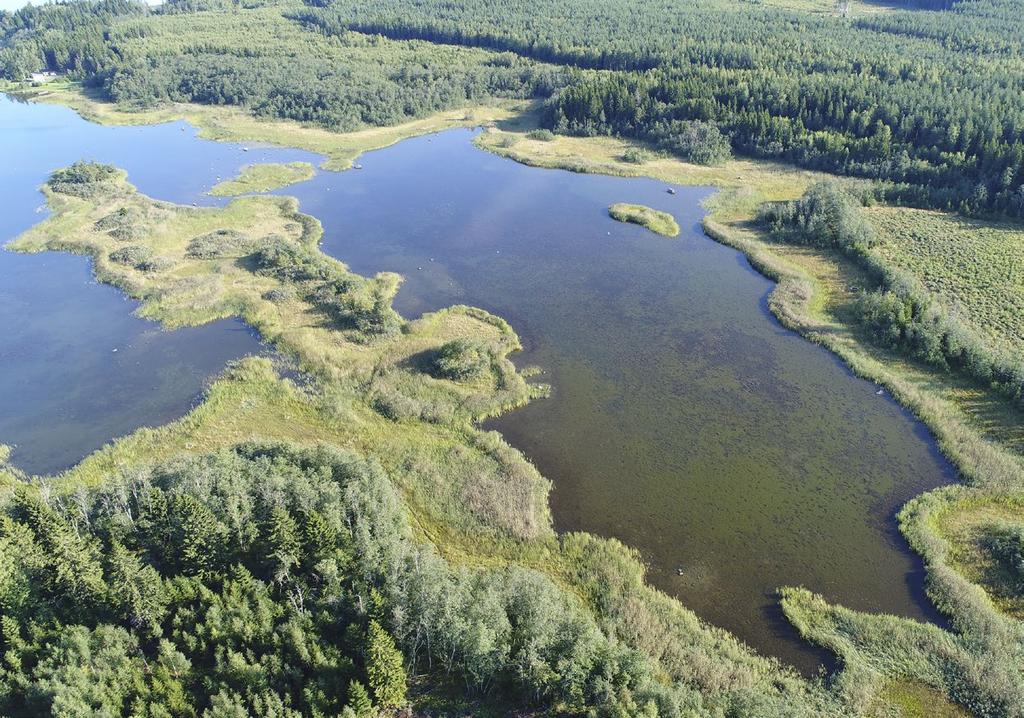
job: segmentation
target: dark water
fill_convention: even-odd
[[[93,282],[88,259],[60,254],[22,255],[0,250],[0,443],[15,445],[12,463],[32,473],[51,473],[68,467],[104,443],[144,425],[161,425],[188,412],[208,381],[232,359],[263,351],[257,338],[239,321],[227,321],[171,332],[161,331],[157,324],[132,316],[136,303],[126,300],[118,290]],[[39,187],[51,171],[83,158],[110,162],[128,170],[132,181],[149,195],[180,202],[215,203],[202,195],[218,176],[231,177],[243,163],[268,156],[283,161],[309,157],[303,153],[259,150],[245,153],[237,146],[196,140],[194,131],[182,123],[140,128],[108,128],[90,124],[65,108],[19,104],[0,95],[0,246],[44,218]]]
[[[641,550],[651,567],[651,580],[713,623],[728,628],[759,649],[812,671],[821,657],[799,642],[776,608],[775,588],[802,584],[852,608],[932,618],[921,589],[919,566],[895,530],[894,511],[910,496],[955,477],[921,426],[870,383],[857,379],[830,354],[780,327],[767,312],[765,298],[772,287],[739,254],[706,238],[698,227],[707,190],[679,187],[675,196],[655,181],[579,175],[527,168],[472,148],[470,131],[456,131],[414,140],[363,157],[363,171],[322,175],[287,190],[325,225],[324,249],[362,274],[393,269],[408,278],[396,302],[406,317],[458,302],[481,306],[510,320],[527,347],[516,363],[542,366],[555,394],[490,423],[530,457],[554,483],[553,510],[558,527],[616,537]],[[608,219],[605,208],[619,201],[643,203],[674,214],[684,231],[675,241]]]
[[[661,183],[530,169],[473,149],[468,130],[408,141],[362,158],[363,171],[324,174],[286,190],[325,225],[324,249],[363,274],[392,269],[407,276],[396,305],[407,316],[459,302],[482,306],[510,320],[527,346],[516,362],[542,366],[555,395],[490,423],[526,453],[554,483],[553,510],[558,528],[614,536],[639,549],[651,566],[651,580],[713,623],[726,627],[759,649],[809,670],[821,657],[799,642],[777,611],[772,591],[780,585],[802,584],[850,607],[930,619],[920,584],[920,567],[896,533],[893,512],[906,498],[954,477],[921,426],[872,385],[854,378],[832,355],[781,329],[765,310],[770,285],[735,252],[705,238],[698,227],[705,190],[682,188],[672,197]],[[15,462],[37,472],[62,468],[109,439],[143,424],[160,424],[186,411],[208,378],[232,358],[259,349],[256,340],[236,322],[167,333],[130,315],[134,306],[113,289],[91,283],[86,259],[58,255],[22,256],[0,251],[0,441],[19,444]],[[200,193],[247,161],[311,159],[307,154],[202,142],[182,123],[142,128],[105,128],[85,123],[68,110],[0,101],[0,187],[4,192],[0,237],[10,238],[41,219],[37,188],[49,171],[83,157],[119,164],[143,191],[164,200],[215,204]],[[638,202],[674,213],[684,231],[671,241],[607,218],[606,207],[617,201]]]

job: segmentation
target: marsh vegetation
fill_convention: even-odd
[[[625,203],[615,203],[608,208],[609,215],[615,220],[639,225],[657,234],[668,237],[675,237],[679,235],[679,226],[671,214],[640,205]]]
[[[310,179],[316,173],[309,162],[295,162],[286,164],[265,163],[245,166],[236,178],[218,183],[211,189],[210,194],[214,196],[227,197],[239,196],[245,194],[266,192]]]
[[[363,713],[404,703],[414,673],[479,705],[597,714],[846,715],[953,701],[982,716],[1019,716],[1024,703],[1018,590],[1021,458],[1003,438],[1019,429],[1024,383],[1017,323],[1016,225],[907,210],[896,202],[998,219],[1024,216],[1020,12],[1008,0],[921,3],[870,14],[808,12],[803,3],[714,3],[666,9],[657,3],[396,2],[234,3],[172,1],[156,12],[133,2],[102,0],[0,12],[0,73],[14,83],[40,68],[64,73],[118,110],[87,100],[65,83],[33,91],[125,123],[192,114],[208,133],[323,147],[340,168],[362,149],[440,127],[475,122],[466,105],[540,99],[539,127],[505,126],[480,140],[492,150],[532,164],[724,186],[704,226],[781,284],[768,303],[781,321],[828,347],[925,419],[966,484],[916,497],[901,513],[901,529],[927,564],[930,594],[954,629],[849,611],[801,589],[786,589],[783,609],[806,637],[842,656],[843,668],[826,687],[760,658],[644,583],[641,562],[623,546],[584,535],[554,536],[547,510],[547,483],[517,452],[470,424],[539,395],[507,359],[519,342],[507,323],[462,306],[409,320],[393,310],[396,275],[359,276],[317,250],[319,227],[287,199],[243,198],[218,211],[165,205],[138,195],[110,166],[82,163],[53,173],[47,194],[54,217],[18,241],[21,250],[70,250],[93,255],[98,276],[143,301],[141,313],[175,327],[240,315],[314,376],[316,390],[300,390],[259,360],[236,365],[186,421],[139,433],[95,455],[58,483],[39,491],[7,468],[3,527],[5,625],[1,700],[12,715],[107,709],[112,713],[229,711]],[[873,180],[875,186],[821,184],[807,171],[729,158],[733,153]],[[256,434],[273,441],[338,444],[346,450],[235,446]],[[235,636],[216,621],[227,610],[246,617],[258,631]],[[368,485],[385,524],[355,518]],[[160,491],[165,516],[148,527],[134,522]],[[252,118],[362,131],[352,138]],[[229,637],[230,657],[202,641],[214,631]],[[331,521],[313,518],[312,506],[330,507]],[[414,121],[393,131],[365,128]]]

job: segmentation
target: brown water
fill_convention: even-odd
[[[765,297],[773,286],[734,251],[710,240],[698,229],[706,189],[682,188],[670,196],[662,183],[528,168],[474,149],[468,130],[408,141],[362,158],[363,171],[323,175],[287,191],[325,225],[324,249],[361,273],[395,270],[407,277],[396,304],[406,316],[458,302],[481,306],[509,320],[527,347],[516,363],[540,365],[554,395],[488,423],[528,456],[554,484],[552,502],[557,528],[614,536],[639,549],[650,565],[650,579],[709,621],[732,631],[759,649],[812,671],[823,657],[798,640],[777,609],[776,587],[800,584],[853,608],[931,619],[921,586],[921,568],[895,530],[894,512],[908,497],[955,477],[920,423],[825,351],[779,326],[766,310]],[[673,213],[684,231],[673,241],[607,218],[607,206],[616,201],[637,202]]]
[[[772,286],[734,251],[708,240],[698,229],[707,190],[682,187],[670,196],[662,183],[530,169],[476,150],[466,130],[407,141],[362,158],[363,171],[318,174],[312,181],[288,188],[325,225],[324,249],[362,273],[393,269],[408,277],[396,303],[406,316],[460,302],[481,306],[511,321],[527,347],[516,362],[541,366],[554,394],[491,423],[554,481],[552,502],[557,528],[617,537],[640,550],[650,565],[650,579],[711,622],[729,629],[760,650],[812,671],[820,660],[780,618],[773,593],[778,586],[802,584],[852,608],[933,618],[922,594],[919,565],[896,532],[892,513],[910,496],[954,477],[921,425],[869,383],[856,379],[830,354],[779,327],[766,311],[765,298]],[[0,251],[0,441],[19,443],[15,459],[38,471],[64,467],[91,449],[142,424],[159,424],[187,410],[209,377],[229,359],[259,348],[240,324],[224,323],[170,334],[130,315],[134,304],[90,280],[85,259],[56,255],[25,257]],[[17,105],[0,99],[0,186],[7,193],[0,228],[5,239],[37,222],[38,186],[50,170],[85,156],[125,166],[142,191],[163,199],[213,203],[201,191],[246,161],[310,159],[308,155],[207,143],[181,124],[142,128],[101,128],[61,108]],[[608,219],[606,207],[618,201],[642,203],[673,213],[684,230],[674,241]]]

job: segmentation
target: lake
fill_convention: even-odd
[[[552,507],[557,527],[618,538],[642,552],[654,584],[757,648],[810,672],[823,658],[800,641],[778,612],[774,589],[798,583],[852,608],[934,619],[922,591],[922,569],[897,532],[893,514],[907,498],[955,477],[921,424],[824,350],[781,328],[765,308],[772,284],[752,270],[742,255],[703,236],[699,224],[710,189],[680,188],[671,196],[663,183],[528,168],[475,149],[469,129],[413,139],[362,157],[362,171],[319,172],[313,180],[283,189],[325,225],[324,249],[364,275],[390,269],[407,277],[395,305],[407,317],[458,302],[480,306],[509,320],[525,344],[516,364],[541,366],[554,394],[486,425],[500,431],[553,481]],[[29,257],[0,253],[0,329],[19,339],[0,348],[5,385],[0,385],[0,441],[20,444],[14,458],[25,466],[65,466],[113,436],[184,413],[225,361],[259,349],[255,339],[236,322],[166,333],[130,315],[134,305],[89,280],[86,260],[53,254]],[[66,109],[0,102],[0,148],[16,159],[0,180],[16,212],[0,221],[5,238],[39,221],[37,187],[51,169],[84,157],[123,166],[140,190],[164,200],[215,204],[201,192],[248,161],[311,159],[307,153],[259,149],[244,155],[238,146],[201,141],[182,123],[140,128],[103,128],[85,122]],[[607,205],[619,201],[645,204],[674,214],[683,232],[672,240],[609,219]],[[160,408],[141,398],[161,397]],[[21,388],[12,399],[3,386]]]
[[[516,364],[541,366],[554,394],[488,423],[524,452],[554,484],[552,507],[557,527],[615,537],[640,550],[650,565],[650,580],[708,620],[729,629],[760,650],[812,672],[823,656],[799,641],[777,607],[776,588],[800,584],[852,608],[935,620],[922,588],[922,568],[897,531],[893,513],[912,496],[956,477],[923,427],[873,384],[857,378],[831,354],[781,327],[767,310],[766,298],[774,284],[754,271],[742,255],[707,238],[699,228],[708,189],[677,187],[673,196],[661,182],[528,168],[474,148],[469,130],[454,130],[364,155],[359,172],[322,173],[310,182],[285,189],[325,225],[324,250],[360,273],[394,270],[407,277],[395,305],[407,317],[455,303],[477,305],[509,320],[525,344]],[[683,231],[673,240],[608,218],[607,207],[617,201],[643,204],[674,214]]]
[[[64,470],[107,442],[145,425],[159,426],[183,415],[194,405],[208,383],[230,360],[265,351],[256,336],[238,320],[167,332],[154,323],[132,316],[137,303],[127,300],[117,289],[94,282],[88,258],[52,253],[25,256],[0,249],[0,442],[15,446],[11,463],[31,473],[44,474]],[[0,246],[44,218],[43,198],[38,189],[52,170],[86,158],[124,166],[139,189],[163,200],[212,204],[224,201],[202,195],[218,176],[231,177],[244,163],[256,160],[238,146],[198,140],[193,129],[182,122],[150,127],[103,127],[88,123],[66,108],[24,104],[0,95],[0,189],[4,198],[0,221]],[[282,161],[309,159],[308,153],[260,149],[259,155]]]

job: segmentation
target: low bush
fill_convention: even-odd
[[[92,197],[108,188],[110,182],[117,177],[117,169],[112,166],[93,162],[79,161],[68,167],[57,170],[51,174],[48,182],[49,188],[55,192],[86,198]]]
[[[651,159],[650,153],[639,148],[634,147],[626,150],[622,156],[622,160],[628,163],[640,165],[645,163]]]
[[[147,247],[136,245],[131,245],[115,250],[109,254],[109,259],[115,263],[139,268],[144,263],[148,261],[152,258],[152,250]]]
[[[1002,568],[1010,575],[1015,583],[1014,590],[1019,591],[1024,589],[1024,525],[1016,524],[996,524],[991,526],[986,530],[983,542],[985,547]]]
[[[493,349],[484,342],[476,340],[460,338],[444,344],[437,352],[432,362],[431,373],[436,377],[459,381],[472,379],[480,376],[490,368],[493,357]]]
[[[548,142],[555,140],[555,134],[550,130],[542,128],[530,131],[527,135],[529,139]]]
[[[252,248],[252,239],[240,231],[229,229],[219,229],[212,232],[193,238],[186,247],[186,257],[201,259],[212,259],[247,254]]]

